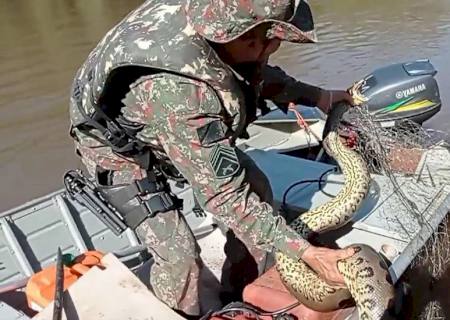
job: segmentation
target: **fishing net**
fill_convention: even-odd
[[[352,110],[353,115],[352,125],[358,132],[358,139],[355,147],[364,158],[371,172],[383,175],[389,178],[397,197],[415,219],[425,226],[431,227],[424,218],[424,214],[411,199],[411,195],[406,193],[399,179],[406,177],[415,182],[415,186],[426,191],[430,186],[436,187],[439,183],[427,166],[422,163],[426,156],[426,152],[434,148],[449,148],[448,139],[448,134],[434,130],[426,129],[410,120],[405,120],[393,127],[385,128],[378,122],[373,120],[373,116],[368,112],[365,106]],[[435,253],[436,247],[426,248],[420,258],[427,260],[427,256]],[[440,276],[444,270],[438,267],[442,263],[436,263],[432,272],[433,276]],[[442,234],[442,230],[438,232],[434,230],[434,235]],[[450,245],[446,250],[450,254]]]
[[[378,121],[374,121],[374,117],[364,105],[359,108],[352,108],[347,115],[351,121],[350,131],[346,126],[346,137],[351,136],[348,131],[357,133],[357,139],[352,141],[355,147],[367,162],[370,172],[387,177],[395,196],[400,204],[405,208],[410,220],[414,220],[425,229],[429,229],[432,235],[405,274],[412,286],[412,290],[414,315],[410,318],[419,319],[445,319],[445,314],[450,314],[450,307],[447,302],[447,309],[441,302],[438,290],[430,289],[426,295],[426,290],[445,280],[450,267],[450,237],[446,217],[439,225],[437,229],[432,227],[427,218],[427,208],[433,205],[434,200],[427,193],[430,187],[436,188],[449,182],[441,177],[436,177],[436,172],[424,164],[430,150],[444,150],[449,148],[449,139],[448,134],[434,130],[426,129],[416,123],[407,120],[397,123],[395,127],[385,127]],[[423,205],[418,205],[418,198],[429,203]],[[414,192],[407,186],[414,185]],[[450,278],[445,284],[450,287]],[[407,234],[408,227],[404,226]],[[423,298],[428,295],[427,299]]]

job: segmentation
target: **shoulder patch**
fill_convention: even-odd
[[[209,158],[210,164],[217,178],[225,178],[230,177],[237,173],[240,168],[240,164],[235,148],[228,146],[220,144],[216,144],[213,148]]]

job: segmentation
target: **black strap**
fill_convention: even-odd
[[[179,207],[170,194],[166,192],[162,192],[154,195],[149,198],[151,199],[146,200],[143,202],[149,212],[149,216],[152,217],[159,213],[165,212],[168,211],[173,210]]]
[[[126,185],[106,187],[100,187],[99,189],[110,204],[115,207],[122,216],[126,224],[131,228],[135,228],[144,220],[149,217],[153,217],[157,214],[181,208],[183,201],[177,198],[169,192],[166,183],[157,179],[154,175],[150,174],[145,178]]]
[[[178,199],[174,199],[169,193],[165,192],[161,192],[153,195],[147,200],[143,200],[139,197],[136,198],[140,200],[140,204],[132,207],[131,210],[124,211],[123,215],[125,222],[130,228],[134,229],[142,223],[145,219],[154,217],[158,214],[166,212],[173,210],[179,209],[181,206]]]
[[[77,108],[84,119],[84,122],[75,126],[84,133],[89,135],[101,143],[110,147],[114,152],[123,156],[132,157],[143,169],[150,170],[153,165],[154,156],[150,148],[136,137],[136,133],[143,128],[143,124],[136,124],[128,121],[122,117],[118,117],[117,119],[113,119],[106,114],[101,107],[94,101],[94,97],[90,95],[91,104],[95,111],[92,115],[88,115],[83,108],[81,101],[80,82],[77,80],[74,87],[73,94],[76,101]],[[92,128],[97,129],[104,139],[88,133]]]

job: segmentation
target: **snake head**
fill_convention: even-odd
[[[366,79],[365,81],[364,79],[354,83],[347,91],[352,97],[354,101],[355,105],[359,106],[362,105],[368,101],[368,98],[364,96],[361,92],[361,88],[366,84]]]

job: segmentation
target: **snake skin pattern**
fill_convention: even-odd
[[[360,319],[384,319],[393,302],[394,292],[385,261],[373,249],[366,245],[352,245],[355,249],[355,254],[349,258],[338,262],[338,269],[344,277],[347,288],[342,288],[330,286],[302,261],[296,261],[279,252],[276,255],[276,267],[286,288],[302,303],[309,308],[319,311],[329,311],[356,304]],[[314,233],[318,233],[339,228],[349,222],[367,194],[370,183],[370,175],[365,162],[359,153],[347,147],[341,140],[337,131],[342,115],[348,107],[344,103],[335,106],[329,116],[325,131],[329,131],[324,140],[324,147],[327,153],[337,161],[346,180],[343,187],[335,198],[328,202],[301,215],[289,225],[305,238],[309,238]]]

